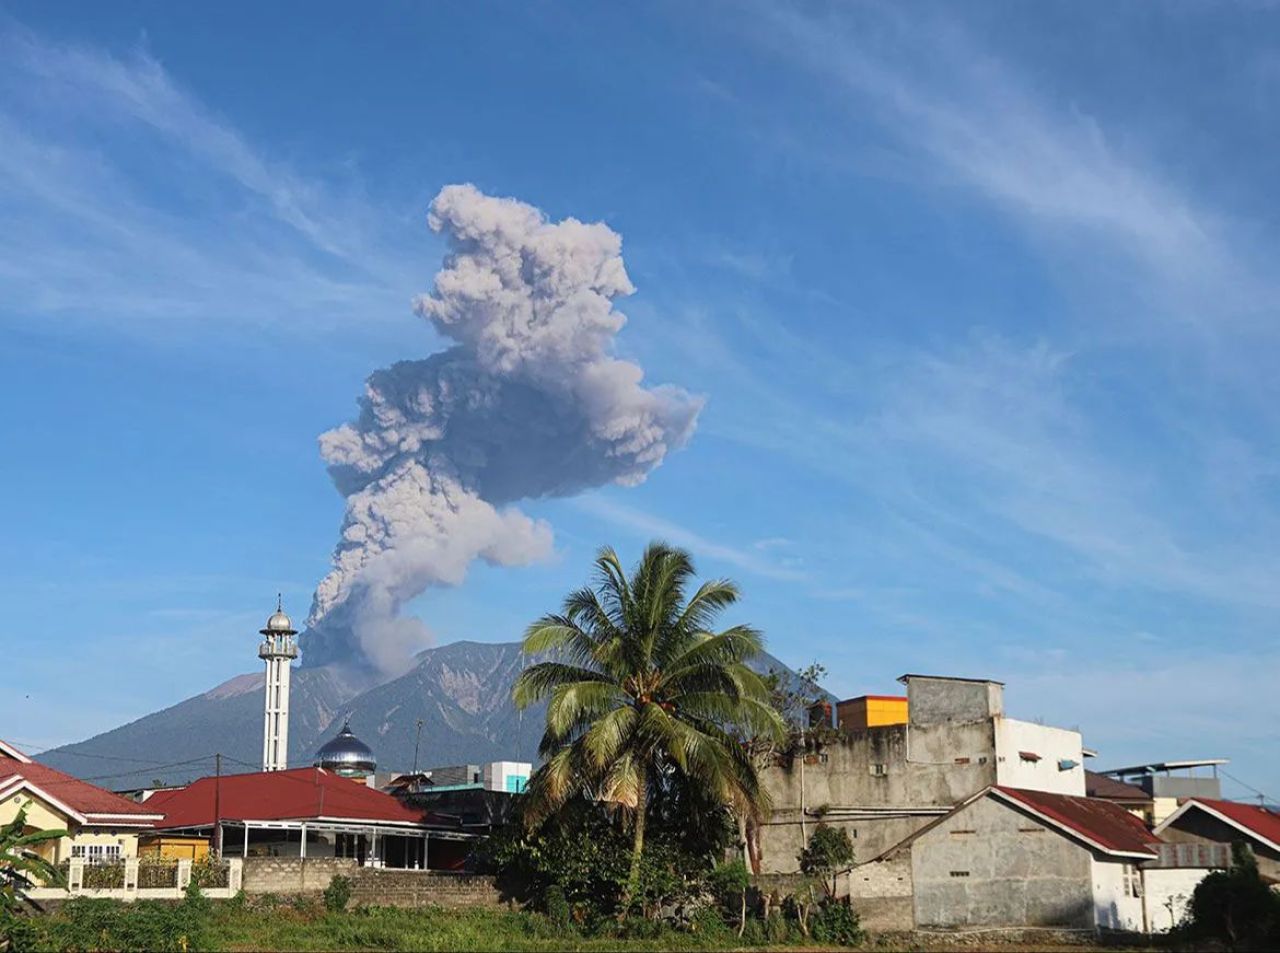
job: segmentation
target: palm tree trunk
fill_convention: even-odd
[[[640,875],[647,816],[647,771],[641,767],[637,794],[633,832],[633,850],[623,913],[625,915],[639,889]]]

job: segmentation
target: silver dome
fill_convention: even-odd
[[[292,625],[289,616],[282,611],[282,603],[278,600],[277,610],[268,618],[265,628],[259,631],[261,635],[274,635],[278,634],[289,635],[297,634]]]
[[[348,723],[344,722],[342,730],[316,752],[315,765],[338,774],[349,776],[367,776],[375,771],[377,762],[372,749],[353,734]]]

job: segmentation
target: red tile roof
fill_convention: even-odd
[[[1160,839],[1149,831],[1141,820],[1116,803],[1100,799],[1035,791],[999,786],[992,790],[1009,800],[1033,811],[1060,828],[1077,835],[1109,852],[1155,856],[1153,846],[1160,843]]]
[[[392,796],[367,786],[363,782],[339,776],[320,768],[300,768],[275,772],[259,772],[203,778],[182,789],[157,792],[144,803],[152,809],[164,813],[165,819],[156,825],[161,828],[205,827],[214,824],[215,808],[224,821],[306,820],[324,818],[392,823],[430,824],[434,818],[423,811],[410,808]]]
[[[1201,807],[1219,815],[1236,826],[1267,842],[1275,848],[1280,850],[1280,813],[1265,807],[1212,799],[1195,798],[1188,801],[1179,814],[1194,807]]]
[[[33,760],[15,757],[10,752],[18,752],[6,744],[0,751],[0,790],[9,790],[25,782],[33,788],[37,796],[43,795],[85,817],[89,823],[102,826],[150,826],[158,811],[152,807],[126,798]]]

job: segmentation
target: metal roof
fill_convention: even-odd
[[[932,675],[917,673],[908,673],[899,677],[897,681],[901,683],[906,683],[908,679],[917,678],[923,678],[948,681],[954,681],[987,684],[1004,685],[1004,683],[998,680],[952,676],[948,675]]]
[[[1209,759],[1168,761],[1145,764],[1098,771],[1097,773],[1110,776],[1119,776],[1139,774],[1148,774],[1204,767],[1213,767],[1230,763],[1228,759],[1218,758]]]

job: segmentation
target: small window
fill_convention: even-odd
[[[1133,865],[1126,864],[1123,868],[1124,889],[1126,896],[1137,898],[1142,897],[1142,886],[1141,875],[1138,869]]]
[[[966,878],[970,876],[970,872],[966,870],[967,871],[963,871],[951,870],[950,873],[950,877],[955,878]]]
[[[1039,827],[1021,827],[1017,829],[1020,833],[1035,834],[1039,834],[1044,833],[1045,828]]]
[[[952,831],[951,832],[952,836],[967,836],[976,834],[976,830],[970,829],[957,829]]]
[[[970,757],[956,757],[953,762],[957,765],[966,765],[970,763]]]
[[[873,763],[869,765],[869,769],[871,776],[878,777],[882,777],[887,775],[887,765],[883,763]]]

